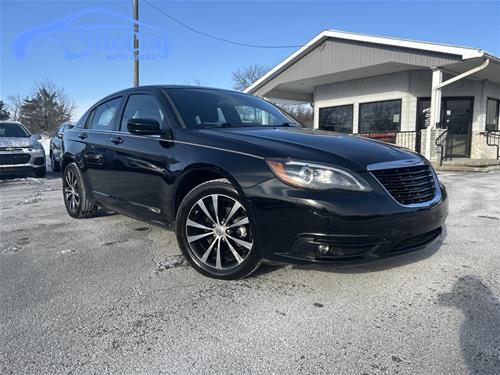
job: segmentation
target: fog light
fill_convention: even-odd
[[[318,249],[320,253],[324,255],[328,253],[330,249],[330,245],[320,244],[319,246],[318,244]]]

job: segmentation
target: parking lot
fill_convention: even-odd
[[[0,373],[100,373],[216,373],[393,374],[495,374],[500,370],[500,204],[499,199],[500,173],[478,174],[441,173],[440,178],[449,187],[450,213],[443,239],[425,251],[364,266],[335,268],[316,268],[264,266],[251,278],[231,282],[207,279],[187,266],[180,255],[173,233],[120,215],[105,212],[98,218],[77,221],[66,215],[62,199],[60,178],[53,174],[44,179],[0,179]]]

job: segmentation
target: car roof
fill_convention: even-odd
[[[9,120],[0,120],[0,124],[12,124],[24,126],[23,124],[17,121]]]
[[[245,93],[238,91],[227,89],[218,88],[201,86],[193,85],[169,85],[166,84],[162,85],[145,85],[136,87],[132,87],[121,90],[108,95],[100,100],[95,102],[96,104],[107,100],[118,95],[128,94],[137,90],[146,89],[152,89],[158,91],[162,89],[168,90],[173,89],[188,89],[207,90],[222,91],[242,94],[245,95],[250,95]]]

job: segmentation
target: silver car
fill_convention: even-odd
[[[44,177],[46,173],[46,161],[44,149],[41,143],[38,141],[39,137],[31,134],[21,123],[10,121],[0,121],[0,175],[12,174],[22,172],[29,173],[33,171],[36,177]]]

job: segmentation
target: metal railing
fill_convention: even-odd
[[[447,138],[448,130],[445,130],[437,137],[435,141],[435,145],[439,148],[440,148],[439,165],[442,166],[443,160],[447,158],[446,157],[445,151],[447,146]]]
[[[372,132],[360,132],[353,135],[377,140],[397,145],[398,146],[407,148],[420,153],[421,135],[420,131],[376,131]]]
[[[496,147],[496,159],[499,160],[500,158],[500,131],[487,131],[486,133],[485,131],[486,137],[486,143],[489,147],[490,146]]]

